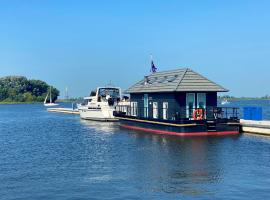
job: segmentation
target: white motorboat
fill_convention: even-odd
[[[222,101],[221,104],[222,105],[226,105],[231,103],[226,99]]]
[[[90,96],[83,98],[85,102],[81,104],[77,104],[78,109],[80,114],[80,117],[83,119],[101,121],[117,121],[113,114],[115,110],[116,105],[121,102],[121,89],[118,87],[98,87],[96,91],[91,92]]]
[[[57,106],[58,104],[52,102],[51,85],[49,91],[50,92],[48,92],[44,101],[44,106],[49,107],[53,106]],[[48,95],[50,98],[50,99],[49,103],[47,103]]]

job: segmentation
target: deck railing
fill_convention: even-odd
[[[195,113],[193,112],[198,111],[198,108],[188,108],[184,107],[174,108],[165,108],[157,109],[153,108],[149,109],[148,107],[132,107],[129,105],[117,105],[116,108],[115,114],[119,116],[128,116],[142,118],[160,119],[163,120],[180,120],[187,119],[191,120],[194,119]],[[231,107],[206,107],[205,109],[201,108],[199,108],[202,112],[197,114],[201,114],[201,119],[205,119],[209,120],[214,119],[237,119],[239,114],[239,108]]]

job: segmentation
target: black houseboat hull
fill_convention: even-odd
[[[147,132],[155,134],[163,135],[186,136],[217,136],[238,135],[240,132],[240,126],[239,121],[231,120],[220,120],[208,121],[204,120],[200,121],[195,120],[179,123],[172,123],[155,120],[142,119],[138,119],[129,117],[118,117],[120,122],[120,126],[124,128],[130,129]]]

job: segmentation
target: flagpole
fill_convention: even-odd
[[[152,74],[152,67],[153,57],[151,53],[150,55],[150,66],[151,66],[150,71]]]

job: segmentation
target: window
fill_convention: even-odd
[[[137,107],[138,103],[136,102],[131,102],[131,116],[137,116],[138,114],[138,105]]]
[[[153,118],[156,119],[158,118],[158,103],[157,102],[153,102]]]
[[[206,117],[206,93],[197,93],[197,108],[205,110],[204,111],[204,117]]]
[[[148,94],[144,94],[144,117],[147,118],[148,118],[148,105],[149,101]]]
[[[166,120],[168,119],[168,102],[163,102],[163,119]]]
[[[206,93],[198,93],[197,96],[197,108],[201,108],[205,109],[206,107]]]
[[[186,117],[188,118],[192,118],[193,113],[195,109],[195,93],[187,93],[186,96]]]

